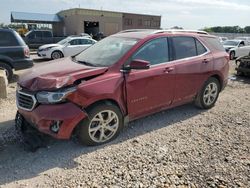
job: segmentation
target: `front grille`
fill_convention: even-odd
[[[34,108],[36,104],[36,100],[34,96],[34,95],[29,94],[24,92],[18,91],[17,92],[17,104],[18,108],[29,111],[32,111]]]

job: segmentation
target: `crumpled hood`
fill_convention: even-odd
[[[26,88],[31,91],[46,90],[52,90],[60,88],[69,85],[73,84],[77,80],[86,78],[92,76],[103,74],[108,68],[106,67],[92,67],[83,65],[72,61],[71,58],[63,58],[65,59],[60,59],[39,65],[31,69],[23,74],[19,79],[18,84],[22,87]]]

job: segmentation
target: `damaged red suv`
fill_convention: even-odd
[[[183,31],[145,30],[127,30],[105,38],[76,56],[58,60],[35,67],[21,77],[18,83],[17,94],[18,120],[22,119],[21,124],[32,127],[41,132],[59,139],[69,139],[74,132],[82,143],[88,145],[96,145],[108,142],[117,136],[125,123],[148,115],[166,109],[192,102],[201,108],[207,109],[213,107],[220,93],[227,83],[229,66],[229,57],[219,42],[217,38],[204,32],[194,31],[187,32]]]

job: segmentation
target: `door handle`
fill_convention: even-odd
[[[209,59],[205,59],[201,62],[204,64],[206,64],[210,62],[210,60]]]
[[[166,67],[164,70],[165,73],[168,73],[173,71],[175,69],[172,67]]]

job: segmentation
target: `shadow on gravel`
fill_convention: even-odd
[[[44,174],[45,177],[46,175],[45,171],[55,168],[70,169],[76,167],[78,164],[73,160],[81,155],[83,157],[89,153],[93,152],[111,145],[119,144],[120,143],[132,139],[131,143],[135,137],[166,127],[193,117],[203,112],[203,110],[196,109],[193,105],[189,104],[169,110],[168,110],[131,122],[123,131],[117,139],[111,142],[104,145],[93,147],[88,147],[79,145],[73,138],[71,141],[64,141],[52,140],[49,145],[45,148],[41,148],[34,153],[26,152],[18,141],[14,145],[13,143],[5,145],[4,148],[0,149],[0,184],[10,183],[19,180],[27,179],[35,177],[39,174]],[[10,131],[14,131],[14,124]]]
[[[233,81],[237,81],[245,84],[250,84],[250,77],[245,76],[241,76],[233,75],[228,78]]]

